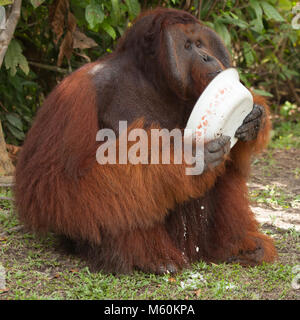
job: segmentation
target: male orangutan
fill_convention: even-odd
[[[96,140],[97,131],[102,128],[112,128],[120,138],[118,130],[119,121],[127,120],[130,128],[144,128],[149,131],[153,128],[184,129],[188,118],[197,100],[209,82],[221,71],[231,66],[231,59],[223,43],[214,31],[205,26],[189,13],[179,10],[159,8],[142,14],[119,41],[115,52],[98,61],[84,66],[67,77],[52,91],[39,111],[26,139],[17,163],[15,196],[19,216],[26,226],[37,232],[54,232],[59,235],[96,270],[126,273],[136,269],[154,273],[175,272],[195,261],[203,260],[209,262],[233,262],[250,265],[273,261],[277,254],[272,239],[259,232],[257,222],[249,207],[246,183],[249,173],[251,155],[261,150],[267,143],[270,126],[267,106],[262,98],[255,96],[253,109],[236,132],[236,136],[239,140],[233,148],[229,148],[230,138],[225,136],[204,144],[204,172],[200,175],[185,175],[186,164],[130,164],[101,165],[96,160],[96,151],[100,144]]]

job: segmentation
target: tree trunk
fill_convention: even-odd
[[[13,175],[14,171],[14,167],[8,155],[7,148],[6,150],[6,145],[3,133],[1,122],[0,123],[0,176],[7,175]]]
[[[4,57],[10,42],[13,37],[16,26],[18,22],[20,16],[22,0],[15,0],[13,4],[10,12],[7,18],[6,27],[4,30],[0,32],[0,67],[1,67]]]
[[[15,0],[11,8],[11,10],[7,18],[7,23],[6,21],[5,29],[0,31],[0,69],[9,44],[14,34],[15,29],[19,19],[20,15],[22,0]],[[1,121],[0,123],[0,176],[10,176],[14,174],[14,167],[10,159],[6,148],[6,144],[2,128]]]

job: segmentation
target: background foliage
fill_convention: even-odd
[[[212,0],[193,1],[189,0],[124,0],[120,1],[116,0],[32,0],[23,2],[21,18],[17,27],[14,38],[10,44],[0,74],[0,115],[8,144],[21,144],[36,112],[49,92],[64,76],[84,64],[112,51],[118,39],[141,11],[159,6],[178,8],[189,11],[219,33],[232,55],[235,67],[239,68],[242,81],[258,93],[269,97],[273,107],[273,114],[279,119],[288,119],[299,123],[300,89],[300,30],[293,29],[291,22],[300,11],[292,11],[297,1],[279,0],[220,1]],[[9,5],[9,0],[0,0],[0,5]]]

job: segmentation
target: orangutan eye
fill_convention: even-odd
[[[189,40],[187,40],[184,47],[186,47],[184,48],[188,50],[191,49],[191,41]]]
[[[201,41],[199,40],[197,40],[195,44],[197,45],[195,46],[199,48],[202,47]]]

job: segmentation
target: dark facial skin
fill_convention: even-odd
[[[167,67],[172,75],[169,79],[171,87],[176,88],[176,92],[180,94],[184,97],[199,97],[211,80],[224,69],[227,62],[224,58],[224,49],[217,38],[215,42],[210,39],[214,36],[211,30],[198,24],[188,24],[186,25],[173,25],[168,27],[165,34],[167,52],[169,56]],[[243,123],[237,131],[235,136],[242,141],[250,141],[256,139],[258,133],[264,116],[264,108],[255,104],[252,111],[246,118]],[[205,169],[213,168],[220,164],[224,158],[230,151],[230,137],[224,136],[215,140],[206,143],[205,148]]]
[[[169,58],[164,69],[164,73],[168,74],[167,79],[169,85],[181,98],[186,99],[193,97],[198,98],[208,84],[216,75],[222,71],[225,67],[216,55],[209,39],[210,34],[206,27],[204,27],[199,24],[189,24],[185,25],[178,24],[168,26],[165,32],[165,41],[166,51]]]

